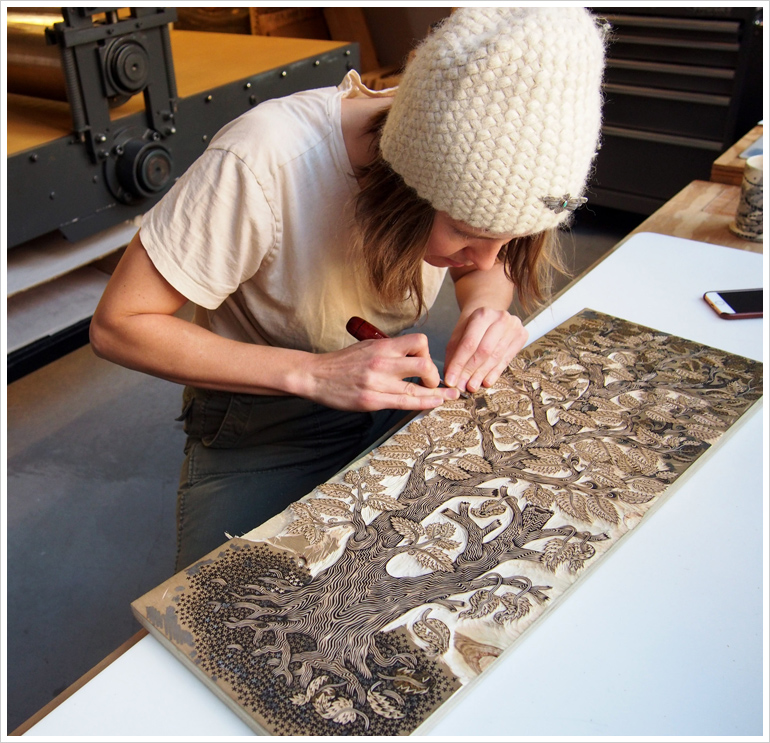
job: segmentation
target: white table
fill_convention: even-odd
[[[440,737],[501,736],[768,736],[763,691],[764,656],[764,525],[767,521],[767,475],[763,470],[765,407],[761,402],[677,481],[672,497],[621,542],[561,603],[443,711],[439,711],[428,734]],[[631,238],[528,325],[532,341],[586,307],[766,362],[763,320],[724,321],[711,311],[701,298],[703,291],[763,286],[763,255],[644,232]],[[252,734],[245,724],[154,639],[148,635],[28,731],[29,736],[206,736],[229,737]]]

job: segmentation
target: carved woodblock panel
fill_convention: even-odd
[[[408,735],[462,687],[481,673],[671,491],[669,487],[761,397],[763,364],[586,309],[522,351],[494,388],[469,400],[454,401],[413,420],[382,445],[244,538],[237,538],[132,604],[138,618],[257,731],[281,735]]]

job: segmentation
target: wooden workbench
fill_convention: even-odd
[[[651,232],[668,235],[745,250],[762,254],[762,243],[748,241],[740,238],[729,230],[728,224],[734,220],[740,197],[740,186],[696,180],[692,182],[651,215],[625,238],[643,232]]]
[[[347,42],[172,30],[170,36],[179,98],[186,98],[281,66],[344,46]],[[7,152],[9,156],[66,136],[72,131],[72,122],[68,103],[8,93],[7,128]],[[125,104],[110,111],[112,121],[144,110],[143,96],[137,94]]]
[[[763,136],[763,125],[757,125],[736,143],[715,160],[711,168],[710,181],[715,182],[740,186],[746,159],[739,157],[747,148]]]

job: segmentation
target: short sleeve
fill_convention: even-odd
[[[256,176],[238,156],[226,150],[211,147],[186,172],[163,198],[143,218],[140,234],[143,245],[156,268],[174,288],[194,303],[211,310],[215,309],[245,281],[253,276],[275,248],[278,230],[275,215]]]

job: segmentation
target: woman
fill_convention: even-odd
[[[515,289],[525,304],[542,298],[542,274],[552,261],[550,234],[582,193],[596,150],[600,121],[603,36],[582,8],[463,8],[454,12],[418,49],[397,91],[369,92],[352,71],[339,86],[267,101],[222,129],[207,150],[148,214],[117,268],[94,315],[90,338],[97,355],[185,385],[183,417],[188,438],[178,497],[178,570],[224,542],[225,534],[248,531],[325,480],[391,427],[406,410],[424,410],[493,384],[528,338],[519,319],[508,313]],[[447,270],[451,275],[461,313],[445,353],[445,387],[441,387],[425,336],[415,334],[356,344],[344,331],[348,318],[358,314],[395,337],[432,305]],[[174,315],[189,300],[197,307],[192,324]]]

